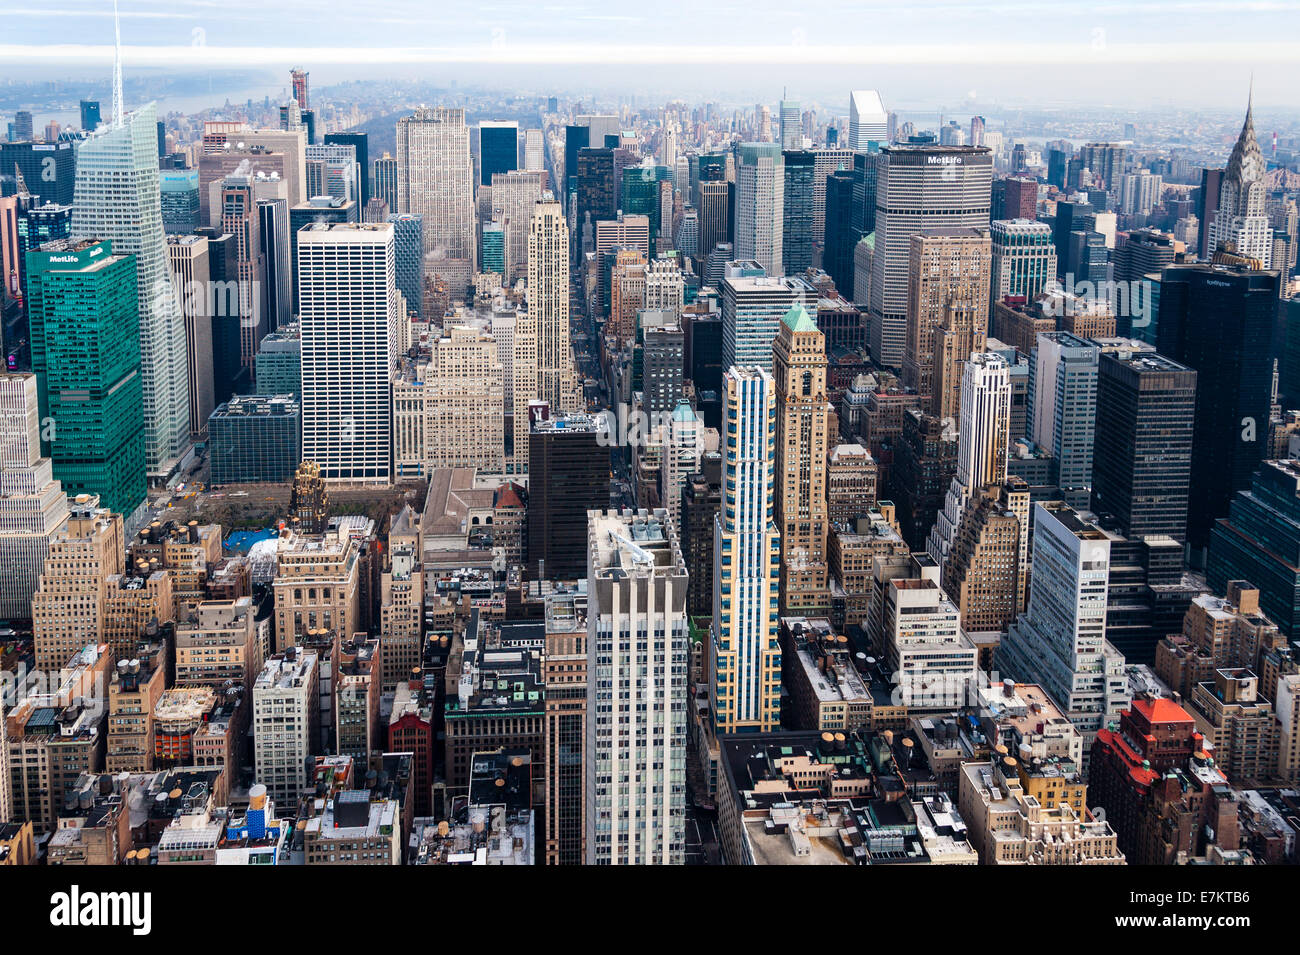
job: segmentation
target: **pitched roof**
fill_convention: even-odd
[[[784,324],[794,332],[818,331],[818,327],[815,321],[801,303],[795,303],[786,314],[783,319]]]

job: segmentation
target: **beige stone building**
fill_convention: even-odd
[[[309,629],[323,628],[349,634],[359,629],[361,609],[360,598],[359,550],[354,537],[344,533],[303,536],[284,531],[279,542],[278,572],[273,585],[275,600],[275,652],[295,645],[298,635]]]
[[[124,549],[122,516],[97,507],[77,506],[72,511],[66,526],[52,541],[38,588],[32,599],[32,615],[37,669],[56,673],[81,647],[98,642],[103,628],[108,576],[122,573]]]

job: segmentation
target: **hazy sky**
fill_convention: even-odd
[[[421,0],[371,0],[361,3],[313,0],[120,0],[125,69],[208,72],[228,68],[307,66],[315,84],[399,74],[511,84],[537,91],[550,84],[648,92],[682,86],[682,93],[711,92],[774,100],[783,86],[807,100],[857,86],[879,87],[889,103],[975,102],[1238,106],[1253,71],[1257,106],[1292,107],[1300,52],[1300,0],[1156,0],[1090,3],[1065,0],[823,0],[803,6],[789,0],[630,0],[456,3]],[[112,0],[0,0],[0,76],[31,76],[38,66],[75,78],[98,74],[112,62]]]

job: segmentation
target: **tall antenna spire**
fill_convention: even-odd
[[[114,0],[115,51],[114,68],[114,126],[121,127],[125,124],[125,118],[122,66],[121,49],[120,22],[118,10],[118,0]]]

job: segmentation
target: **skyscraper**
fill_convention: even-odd
[[[788,274],[798,275],[813,265],[813,186],[815,166],[815,154],[807,151],[786,151],[783,156],[784,180],[782,251],[785,269]]]
[[[687,574],[676,529],[665,511],[607,512],[592,509],[586,520],[588,614],[587,618],[586,823],[586,860],[588,864],[681,864],[685,860],[687,689],[690,649],[686,610]]]
[[[889,143],[888,128],[888,115],[878,92],[874,90],[854,90],[850,94],[848,149],[866,152],[872,142],[882,147]]]
[[[1198,373],[1158,354],[1153,347],[1126,341],[1114,345],[1103,341],[1098,369],[1097,402],[1091,509],[1101,517],[1113,519],[1128,539],[1164,534],[1182,543],[1186,538]]]
[[[528,255],[528,237],[535,206],[542,197],[545,172],[511,171],[494,174],[491,183],[492,206],[495,216],[501,219],[504,236],[506,267],[502,283],[508,286],[527,275]]]
[[[853,171],[835,171],[825,179],[824,224],[822,266],[835,283],[838,292],[853,301],[859,291],[856,287],[854,271],[854,252],[857,241],[853,223],[853,196],[856,176]]]
[[[908,262],[906,343],[902,358],[903,383],[923,396],[926,410],[942,418],[958,418],[963,365],[972,352],[982,352],[987,338],[991,241],[986,229],[943,227],[912,236]]]
[[[395,281],[406,300],[406,308],[420,317],[423,313],[422,274],[424,232],[420,216],[404,213],[388,215],[387,219],[393,226],[396,276]]]
[[[60,240],[28,254],[33,369],[40,388],[42,417],[48,419],[53,430],[44,436],[49,446],[54,474],[71,494],[98,494],[103,505],[129,517],[146,501],[146,482],[144,448],[146,423],[141,408],[141,345],[137,269],[131,256],[116,254],[111,242],[91,240]],[[188,404],[184,422],[186,439],[189,434]]]
[[[784,216],[784,165],[781,149],[774,143],[744,143],[740,145],[736,179],[736,200],[734,212],[734,241],[736,258],[757,261],[771,276],[785,275],[782,245]]]
[[[827,558],[827,463],[830,445],[825,336],[802,304],[796,303],[782,319],[774,345],[773,381],[777,414],[775,519],[782,543],[780,596],[782,614],[816,615],[830,610]]]
[[[1065,501],[1073,508],[1086,509],[1090,504],[1097,403],[1098,346],[1066,331],[1038,334],[1034,360],[1030,366],[1028,426],[1030,435],[1037,444],[1051,451],[1057,466],[1057,484]]]
[[[537,323],[537,397],[547,401],[555,412],[578,411],[578,388],[570,344],[569,303],[569,235],[562,207],[552,198],[544,198],[534,204],[528,232],[528,304],[530,313]]]
[[[1023,296],[1027,302],[1032,302],[1057,273],[1057,258],[1051,227],[1046,223],[1025,219],[1000,219],[990,222],[991,248],[991,270],[990,293],[992,302],[999,302],[1009,296]]]
[[[108,240],[116,256],[133,256],[135,268],[147,469],[151,476],[169,477],[188,451],[190,435],[186,337],[181,311],[172,286],[162,219],[156,149],[156,109],[151,103],[127,117],[122,124],[107,125],[80,145],[77,155],[72,234]]]
[[[477,245],[472,162],[469,131],[462,108],[420,107],[413,114],[398,121],[396,137],[397,161],[397,212],[407,212],[422,216],[427,274],[439,274],[452,286],[467,286],[476,268]]]
[[[875,243],[869,297],[872,358],[882,365],[900,369],[906,344],[908,270],[906,266],[913,234],[947,227],[988,228],[992,161],[988,147],[945,147],[927,144],[883,147],[879,163],[876,202]]]
[[[325,134],[323,140],[325,146],[351,146],[354,151],[359,178],[359,190],[358,205],[363,206],[376,194],[371,191],[371,169],[368,153],[368,133],[335,132]]]
[[[1197,372],[1196,407],[1192,459],[1193,482],[1190,490],[1188,540],[1195,550],[1206,546],[1214,519],[1227,515],[1232,493],[1246,489],[1265,452],[1271,399],[1273,336],[1278,290],[1278,272],[1204,265],[1172,265],[1159,275],[1155,337],[1157,352]]]
[[[731,367],[724,376],[725,404],[724,504],[715,519],[713,621],[708,651],[712,717],[718,733],[772,731],[779,726],[781,663],[778,629],[780,534],[774,519],[776,418],[775,383],[771,375],[762,369]]]
[[[80,123],[81,129],[87,132],[95,132],[101,120],[100,102],[95,100],[80,100]]]
[[[0,374],[0,615],[9,618],[25,618],[31,613],[31,598],[37,587],[52,538],[66,522],[69,514],[67,500],[59,481],[54,478],[50,459],[41,455],[39,398],[35,374]]]
[[[1011,625],[997,652],[996,661],[1002,674],[1021,683],[1039,683],[1066,711],[1068,718],[1084,736],[1085,746],[1129,704],[1130,696],[1123,658],[1105,639],[1111,540],[1093,524],[1085,522],[1072,508],[1060,502],[1038,502],[1033,507],[1033,552],[1028,609]]]
[[[801,148],[803,139],[802,116],[799,102],[783,99],[780,103],[780,141],[782,150],[797,150]]]
[[[759,367],[769,372],[772,367],[772,344],[776,337],[781,320],[802,296],[800,284],[793,280],[764,274],[754,263],[737,262],[728,265],[726,273],[719,285],[722,301],[723,346],[722,351],[723,366]]]
[[[384,200],[390,213],[398,212],[398,191],[397,187],[398,161],[386,152],[382,157],[376,158],[374,162],[374,189],[372,196]]]
[[[1003,357],[995,353],[974,352],[965,364],[961,380],[962,423],[958,436],[957,469],[929,539],[927,549],[931,558],[942,565],[954,545],[962,524],[965,510],[973,494],[985,488],[999,486],[1006,480],[1011,394],[1009,369]]]
[[[570,581],[581,579],[588,567],[587,540],[581,531],[589,511],[609,507],[609,450],[607,437],[602,434],[604,420],[598,416],[574,414],[535,421],[529,433],[529,470],[527,572],[529,578]]]
[[[302,374],[303,459],[317,463],[325,480],[388,483],[392,475],[392,374],[402,347],[399,328],[406,323],[399,310],[393,225],[389,223],[341,224],[315,223],[303,229],[298,240]]]
[[[1253,122],[1253,104],[1248,104],[1245,120],[1223,176],[1214,217],[1207,225],[1210,235],[1207,251],[1211,257],[1217,252],[1231,250],[1238,255],[1258,261],[1263,268],[1270,268],[1272,257],[1273,234],[1265,208],[1266,188],[1263,180],[1266,164],[1256,138]]]
[[[481,121],[479,125],[480,139],[480,185],[493,185],[493,175],[506,173],[518,169],[518,123],[513,121]]]

